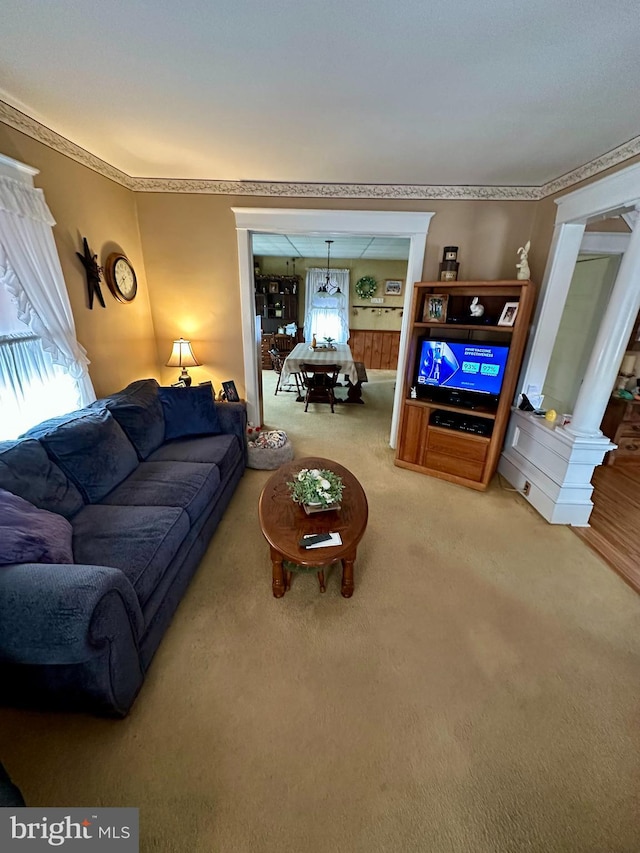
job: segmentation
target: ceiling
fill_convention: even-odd
[[[410,240],[406,238],[348,236],[337,236],[332,237],[330,256],[331,262],[341,259],[394,260],[408,260]],[[327,256],[327,236],[265,234],[253,233],[253,254],[259,256],[275,256],[289,258],[318,258],[324,260]]]
[[[531,0],[526,4],[507,0],[365,0],[310,2],[247,0],[130,0],[126,3],[68,0],[31,2],[2,0],[0,71],[0,99],[131,176],[246,181],[538,187],[626,143],[640,135],[640,17],[637,0]]]

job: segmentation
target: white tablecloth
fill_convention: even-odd
[[[335,350],[311,349],[310,343],[298,343],[284,361],[282,371],[282,382],[286,381],[292,373],[301,373],[301,363],[316,363],[330,364],[335,363],[340,365],[340,375],[347,375],[354,386],[358,381],[358,375],[350,348],[347,344],[335,344]]]

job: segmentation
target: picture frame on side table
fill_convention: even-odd
[[[447,318],[448,294],[427,294],[425,298],[422,321],[426,323],[445,323]]]
[[[240,400],[234,381],[231,380],[229,381],[222,382],[222,388],[228,402],[239,402]]]
[[[385,280],[385,284],[384,295],[388,295],[399,296],[402,294],[402,287],[403,289],[404,280]]]
[[[510,327],[514,325],[517,315],[519,306],[519,302],[507,302],[504,306],[500,317],[497,326],[508,326]]]

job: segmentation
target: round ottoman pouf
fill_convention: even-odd
[[[294,456],[293,446],[286,433],[280,429],[260,433],[256,440],[248,442],[248,460],[247,464],[248,468],[267,470],[276,469],[283,464],[292,460]]]

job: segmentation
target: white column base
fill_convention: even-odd
[[[550,523],[577,526],[587,526],[593,506],[591,499],[593,488],[591,481],[595,467],[601,464],[606,453],[616,447],[604,436],[584,438],[571,435],[564,428],[555,426],[526,412],[515,410],[511,416],[498,469],[499,473],[515,488],[522,489],[527,480],[530,484],[529,495],[524,498]]]

